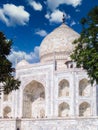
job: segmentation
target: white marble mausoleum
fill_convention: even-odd
[[[91,87],[86,71],[81,68],[76,68],[76,64],[71,60],[70,55],[73,52],[74,46],[72,42],[79,37],[79,34],[63,23],[62,25],[61,25],[48,35],[45,37],[40,46],[40,63],[31,64],[24,60],[19,62],[16,67],[16,78],[20,78],[21,84],[19,90],[13,92],[8,95],[1,94],[0,105],[0,130],[98,130],[98,87],[95,83]]]

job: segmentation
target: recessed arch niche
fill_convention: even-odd
[[[69,96],[69,84],[68,80],[64,79],[60,81],[59,86],[59,97],[62,97]]]
[[[4,118],[8,118],[11,117],[11,108],[8,106],[6,106],[3,110],[3,116]]]
[[[69,116],[70,108],[68,103],[64,102],[60,104],[59,107],[58,113],[59,117],[68,117]]]
[[[39,82],[34,80],[34,81],[31,82],[27,85],[25,87],[23,91],[23,117],[26,118],[40,118],[45,116],[45,89],[43,85]]]
[[[89,86],[91,86],[88,80],[86,79],[82,79],[81,81],[80,79],[79,86],[79,95],[82,96],[90,96],[90,91],[91,87]]]
[[[91,107],[89,103],[85,102],[84,102],[80,104],[79,107],[79,116],[85,116],[83,117],[87,116],[90,116],[91,114]]]

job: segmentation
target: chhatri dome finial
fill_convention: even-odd
[[[65,23],[65,14],[63,12],[63,15],[62,22]]]

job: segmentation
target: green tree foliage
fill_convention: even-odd
[[[12,68],[12,63],[8,60],[7,56],[9,55],[11,50],[12,42],[11,40],[7,40],[7,39],[3,33],[1,31],[0,33],[0,94],[2,90],[3,91],[4,91],[5,94],[7,94],[13,90],[15,90],[19,88],[20,82],[19,80],[14,78],[13,73],[15,70],[16,69]]]
[[[80,35],[79,39],[78,39],[74,41],[75,47],[75,49],[72,55],[71,56],[72,59],[76,62],[77,66],[77,67],[81,67],[82,66],[87,72],[91,80],[91,82],[92,84],[95,80],[98,85],[98,6],[95,7],[90,11],[86,17],[81,20],[82,27],[82,31]]]

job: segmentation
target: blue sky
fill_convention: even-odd
[[[12,51],[9,57],[9,59],[13,62],[15,62],[15,59],[19,61],[25,57],[26,60],[30,62],[37,62],[39,59],[39,47],[44,37],[54,29],[59,26],[62,22],[62,17],[63,13],[65,14],[66,22],[66,24],[72,28],[79,33],[81,32],[81,26],[79,22],[81,18],[86,16],[87,14],[93,7],[98,6],[98,0],[0,0],[0,31],[3,31],[4,33],[7,37],[8,38],[13,40],[13,44]]]

